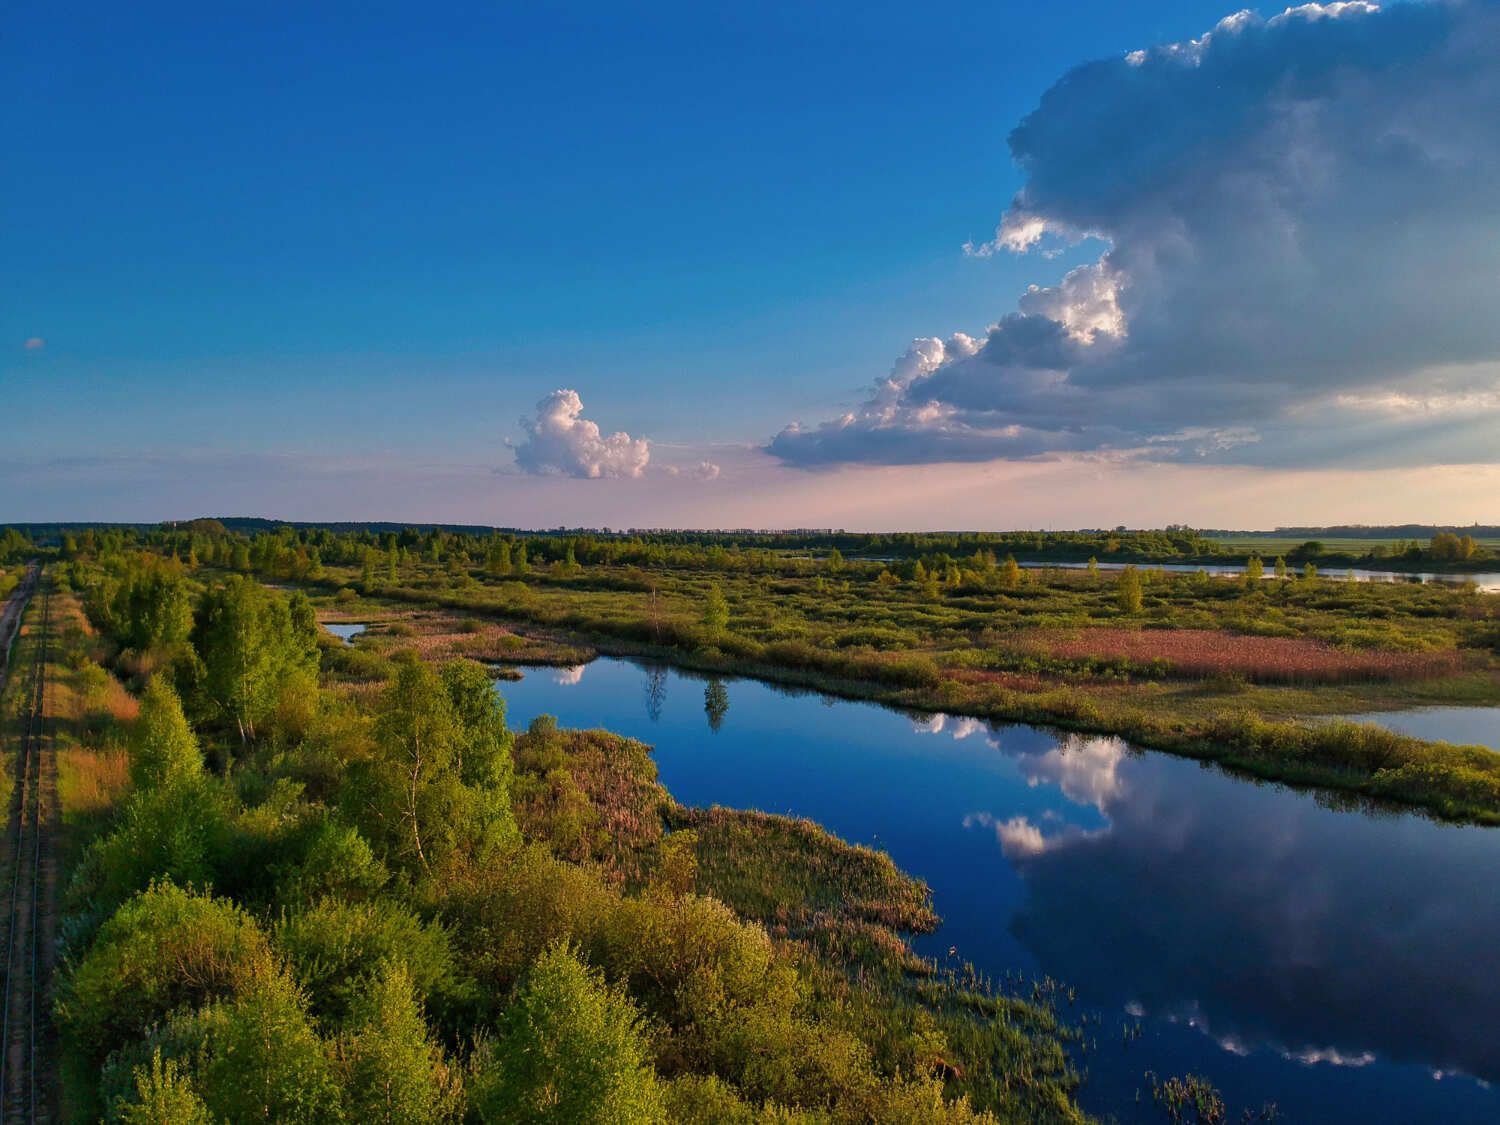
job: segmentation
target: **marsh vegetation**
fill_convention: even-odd
[[[71,842],[62,975],[56,1002],[72,1117],[127,1121],[542,1120],[655,1121],[1081,1120],[1067,1045],[1074,1035],[1046,994],[1007,990],[916,957],[907,936],[935,924],[927,890],[880,856],[797,821],[680,808],[659,784],[646,746],[602,732],[569,732],[542,721],[515,736],[486,669],[451,648],[494,639],[489,625],[438,635],[388,619],[384,635],[410,647],[377,655],[353,678],[339,662],[352,648],[319,629],[308,597],[139,551],[102,551],[58,569],[58,592],[74,625],[73,660],[96,689],[77,705],[76,763],[65,789]]]
[[[1141,567],[1024,569],[976,536],[747,538],[744,546],[723,536],[459,535],[442,531],[370,534],[285,529],[248,540],[210,527],[156,534],[151,549],[219,574],[248,573],[300,585],[339,612],[390,615],[331,666],[335,675],[379,680],[389,654],[410,650],[459,652],[489,662],[578,664],[591,650],[666,659],[685,667],[766,677],[904,706],[1123,735],[1142,745],[1221,762],[1255,774],[1414,804],[1449,818],[1500,821],[1500,757],[1483,748],[1454,747],[1315,718],[1404,706],[1500,702],[1500,596],[1455,583],[1365,583],[1321,576],[1314,564],[1265,559],[1258,577]],[[1101,548],[1113,558],[1156,554],[1179,558],[1203,545],[1189,533],[1033,536],[1040,554]]]

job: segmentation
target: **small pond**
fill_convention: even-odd
[[[1500,751],[1500,707],[1477,707],[1449,706],[1397,711],[1364,713],[1346,716],[1353,721],[1373,723],[1397,732],[1428,740],[1439,740],[1461,745],[1478,745]]]
[[[323,622],[322,627],[329,632],[338,637],[346,644],[352,644],[354,638],[368,629],[368,623],[340,622]]]
[[[1500,1122],[1500,1020],[1500,831],[1441,825],[1411,814],[1339,810],[1313,794],[1243,780],[1170,756],[1140,753],[1115,738],[1084,738],[942,715],[919,716],[745,680],[702,680],[668,669],[603,658],[575,669],[527,669],[523,681],[499,684],[515,728],[546,712],[568,727],[603,727],[653,744],[662,780],[679,800],[809,816],[847,839],[879,847],[931,886],[944,926],[916,943],[923,954],[945,958],[950,945],[987,972],[1049,974],[1077,988],[1078,1008],[1101,1016],[1082,1097],[1086,1109],[1124,1121],[1148,1120],[1134,1101],[1145,1071],[1206,1074],[1222,1088],[1233,1111],[1274,1099],[1289,1122]],[[1127,1044],[1121,1030],[1140,1019],[1145,1033]]]

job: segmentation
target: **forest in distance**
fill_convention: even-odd
[[[878,851],[844,842],[813,823],[749,810],[685,808],[659,783],[649,747],[606,731],[565,730],[546,717],[512,731],[503,704],[509,668],[580,665],[599,653],[644,657],[708,673],[752,676],[908,709],[1095,732],[1316,791],[1334,806],[1408,809],[1443,821],[1500,824],[1500,753],[1405,736],[1336,716],[1409,706],[1500,703],[1500,596],[1464,582],[1357,582],[1327,566],[1330,547],[1246,555],[1240,574],[1162,569],[1208,542],[1175,530],[1076,538],[882,536],[879,545],[676,533],[660,537],[272,527],[248,533],[201,521],[146,529],[94,527],[0,537],[0,595],[12,595],[35,559],[51,606],[44,628],[34,605],[10,662],[22,669],[46,633],[47,697],[60,805],[59,958],[49,999],[62,1118],[81,1121],[1078,1121],[1094,1026],[1070,1005],[1066,980],[988,978],[959,961],[937,965],[909,943],[939,925],[928,888]],[[1276,1120],[1274,1103],[1226,1107],[1206,1074],[1143,1074],[1136,1108],[1164,1121]],[[1408,548],[1428,568],[1450,549],[1482,562],[1491,548],[1442,533]],[[7,740],[16,734],[21,676],[6,681]],[[361,643],[347,646],[322,626],[365,622]]]
[[[166,524],[46,523],[14,524],[0,530],[10,544],[33,541],[60,544],[83,533],[110,531],[139,534],[163,528],[251,537],[270,533],[356,535],[403,538],[436,533],[472,538],[491,536],[626,541],[782,550],[838,551],[853,557],[900,558],[945,552],[957,555],[985,549],[1027,560],[1083,561],[1092,556],[1121,562],[1245,564],[1250,557],[1283,554],[1300,564],[1314,560],[1328,566],[1378,565],[1403,569],[1473,570],[1500,564],[1500,525],[1423,525],[1299,527],[1260,531],[1194,529],[1181,524],[1159,529],[1116,528],[1072,531],[979,531],[862,533],[828,529],[687,531],[675,529],[620,530],[560,527],[544,531],[474,525],[343,522],[310,523],[243,517],[170,521]]]

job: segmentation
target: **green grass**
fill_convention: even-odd
[[[901,933],[928,933],[938,928],[928,886],[900,871],[885,853],[846,843],[809,820],[727,808],[693,809],[675,806],[668,811],[668,821],[674,832],[691,832],[696,866],[696,886],[733,906],[737,912],[788,933],[801,933],[826,919],[833,924],[857,927],[868,923]]]

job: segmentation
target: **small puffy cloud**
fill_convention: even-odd
[[[662,471],[667,475],[673,477],[680,477],[703,481],[712,481],[718,479],[721,473],[721,467],[717,464],[706,460],[700,462],[695,466],[686,467],[680,466],[665,466]]]
[[[25,339],[23,346],[26,351],[38,351],[43,350],[46,346],[46,340],[38,335]]]
[[[644,473],[650,458],[649,441],[620,431],[605,437],[596,423],[582,417],[583,404],[577,392],[570,389],[557,389],[538,402],[535,419],[522,419],[521,424],[525,437],[515,448],[515,462],[524,472],[546,475],[562,475],[591,479],[607,477],[638,478]]]
[[[768,451],[791,465],[979,461],[1064,454],[1289,466],[1495,462],[1500,444],[1500,327],[1493,279],[1500,274],[1500,56],[1500,6],[1488,0],[1377,6],[1368,2],[1306,4],[1267,20],[1249,11],[1231,16],[1200,37],[1077,67],[1010,133],[1009,150],[1026,177],[990,242],[970,254],[1025,253],[1097,240],[1104,252],[1053,285],[1032,287],[981,336],[919,339],[856,410],[814,426],[788,426],[769,443]]]

